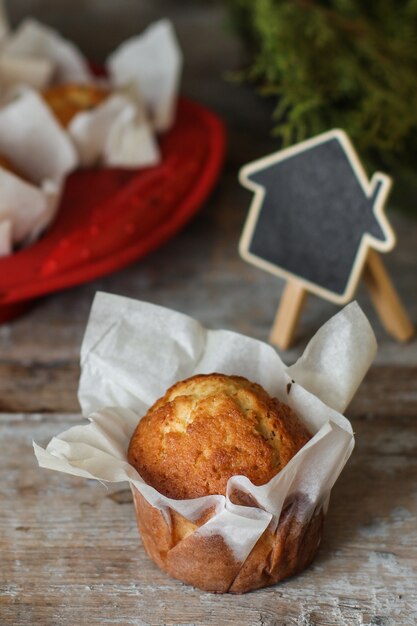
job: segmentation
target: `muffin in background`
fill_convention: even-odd
[[[42,97],[48,105],[59,122],[66,129],[76,114],[93,109],[105,100],[109,94],[108,90],[96,85],[90,84],[63,84],[50,87],[42,92]]]

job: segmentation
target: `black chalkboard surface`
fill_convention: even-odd
[[[239,246],[241,256],[247,261],[288,280],[296,279],[308,290],[336,303],[342,304],[352,299],[370,246],[382,252],[392,249],[396,239],[384,213],[384,204],[391,186],[390,177],[378,172],[369,181],[345,131],[336,129],[248,164],[240,172],[240,182],[255,193]]]

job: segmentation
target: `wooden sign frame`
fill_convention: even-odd
[[[245,187],[254,192],[254,195],[239,243],[239,253],[244,260],[266,271],[289,281],[297,281],[306,290],[339,305],[345,304],[351,300],[356,290],[370,247],[380,252],[388,252],[394,248],[396,241],[394,232],[385,215],[384,206],[392,185],[391,177],[377,171],[369,180],[348,136],[342,129],[334,129],[323,134],[257,160],[241,168],[239,175],[239,181]],[[346,286],[343,294],[337,294],[273,264],[250,252],[250,246],[257,224],[265,195],[265,188],[248,178],[253,174],[327,142],[332,139],[337,139],[341,145],[351,166],[353,172],[365,194],[370,199],[380,185],[373,211],[375,216],[385,236],[385,242],[377,239],[368,233],[363,233]]]
[[[239,172],[240,184],[254,192],[254,195],[239,243],[239,253],[244,260],[268,272],[287,280],[281,300],[270,335],[270,342],[285,350],[291,345],[308,291],[336,304],[343,305],[352,299],[357,288],[359,280],[363,277],[374,305],[386,330],[399,341],[407,341],[414,335],[414,328],[388,275],[378,252],[388,252],[394,248],[396,241],[395,234],[384,212],[385,203],[392,185],[392,178],[378,171],[369,180],[348,135],[342,129],[334,129],[318,136],[245,165]],[[362,235],[343,294],[336,293],[274,264],[254,254],[250,249],[267,189],[249,178],[253,175],[274,165],[325,143],[335,138],[340,144],[355,176],[366,197],[375,200],[372,208],[374,216],[386,239],[382,241],[365,231]]]

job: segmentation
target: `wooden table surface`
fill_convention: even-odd
[[[55,434],[81,421],[76,395],[80,345],[93,295],[98,289],[142,299],[183,311],[214,328],[228,328],[266,340],[282,288],[281,281],[241,262],[237,253],[237,243],[251,195],[237,185],[236,174],[239,165],[278,147],[268,134],[270,109],[247,88],[223,81],[223,73],[238,64],[239,46],[228,31],[219,3],[130,2],[31,1],[15,0],[9,7],[14,24],[30,11],[79,42],[92,58],[102,59],[113,46],[154,19],[168,14],[174,19],[185,54],[184,93],[212,106],[227,121],[230,144],[224,173],[214,193],[193,222],[162,249],[125,270],[39,301],[25,316],[0,328],[0,626],[20,625],[67,626],[86,624],[157,625],[163,624],[303,626],[415,626],[417,616],[417,342],[400,345],[385,334],[362,287],[357,297],[375,329],[380,348],[375,362],[347,413],[355,429],[357,446],[333,492],[322,544],[316,561],[306,572],[277,586],[242,596],[206,594],[167,577],[145,555],[137,534],[130,493],[124,484],[107,489],[95,482],[38,469],[32,450],[32,439],[43,445]],[[417,222],[397,213],[391,216],[398,235],[398,248],[385,259],[414,324],[417,320]],[[296,345],[282,357],[289,363],[293,362],[317,328],[338,308],[311,296],[301,320]]]

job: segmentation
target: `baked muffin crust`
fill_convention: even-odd
[[[90,84],[86,85],[80,84],[64,84],[51,87],[45,90],[42,95],[44,99],[51,109],[55,116],[63,127],[66,128],[77,113],[89,110],[99,105],[109,94],[107,90],[101,87]]]
[[[310,438],[308,431],[289,407],[275,398],[271,398],[261,386],[239,376],[229,376],[215,373],[207,375],[197,375],[175,384],[149,410],[139,423],[131,439],[128,451],[128,460],[137,470],[145,481],[166,496],[177,499],[193,498],[213,494],[225,494],[228,479],[234,475],[245,475],[256,485],[264,484],[277,474]]]

